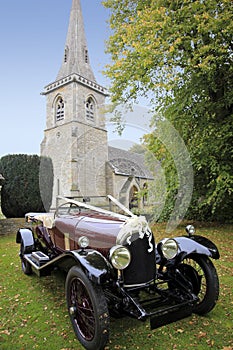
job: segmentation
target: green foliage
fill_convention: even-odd
[[[54,174],[53,173],[53,166],[51,158],[50,158],[42,156],[40,157],[39,172],[39,186],[41,199],[44,207],[45,211],[49,211],[50,208],[52,203],[53,185]]]
[[[221,76],[232,75],[233,69],[232,64],[232,48],[233,16],[231,0],[204,0],[187,1],[159,0],[155,1],[105,0],[104,5],[112,10],[110,21],[112,32],[107,48],[112,58],[113,63],[107,66],[106,73],[112,80],[112,99],[118,102],[122,98],[136,97],[139,91],[145,93],[149,91],[156,92],[170,91],[179,84],[183,85],[192,78],[194,72],[197,79],[205,84],[207,80],[214,96],[215,90],[219,88],[216,79],[221,80]],[[224,85],[227,91],[227,99],[230,104],[232,100],[231,86],[226,80]],[[223,87],[223,80],[220,85]]]
[[[146,150],[146,149],[142,144],[138,144],[137,143],[133,144],[130,148],[129,151],[133,153],[142,154],[142,155],[145,154]]]
[[[23,217],[26,212],[33,211],[39,212],[48,210],[51,204],[52,196],[53,174],[51,159],[45,158],[41,158],[36,155],[26,155],[23,154],[19,155],[9,155],[5,156],[0,159],[0,171],[3,175],[5,179],[1,192],[1,205],[3,214],[7,217]]]
[[[172,123],[184,141],[192,160],[194,173],[194,193],[188,216],[193,215],[203,219],[225,221],[233,221],[233,89],[233,45],[232,41],[233,29],[233,6],[231,0],[188,0],[184,1],[162,0],[135,1],[127,0],[105,0],[104,5],[113,11],[110,20],[112,32],[107,49],[112,58],[112,63],[106,67],[106,75],[111,78],[112,83],[111,90],[113,102],[134,101],[141,96],[149,98],[156,112],[156,116],[153,122],[156,130],[158,119],[162,122],[165,118]],[[168,150],[152,133],[146,139],[150,149],[162,163],[165,170],[168,187],[168,201],[164,211],[170,213],[174,201],[171,194],[175,194],[178,187],[175,164]]]

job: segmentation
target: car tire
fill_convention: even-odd
[[[68,310],[73,328],[78,339],[85,349],[92,350],[97,350],[104,349],[109,337],[109,314],[106,300],[101,287],[91,282],[79,266],[73,266],[69,271],[66,280],[65,288],[66,292],[66,297]]]
[[[191,255],[186,257],[183,262],[179,266],[179,268],[182,273],[191,283],[193,287],[193,293],[199,297],[199,300],[195,306],[193,312],[197,314],[202,315],[206,314],[211,311],[214,307],[218,299],[219,293],[219,282],[217,273],[215,268],[211,260],[206,256],[195,255]]]

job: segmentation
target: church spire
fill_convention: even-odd
[[[95,78],[90,64],[87,45],[84,27],[84,25],[81,7],[80,0],[72,0],[72,6],[71,10],[68,30],[66,40],[64,56],[63,61],[56,80],[64,78],[74,73],[78,74],[83,77],[95,82]]]

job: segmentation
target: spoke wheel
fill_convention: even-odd
[[[199,300],[195,307],[194,312],[201,315],[205,314],[212,310],[216,303],[218,299],[219,293],[219,282],[216,270],[212,262],[209,258],[205,256],[194,255],[186,258],[183,261],[178,267],[181,273],[186,277],[192,286],[192,292],[198,296]]]
[[[95,316],[93,306],[89,296],[85,287],[82,281],[78,278],[74,278],[71,283],[71,294],[70,299],[74,309],[70,308],[72,313],[75,309],[75,314],[74,321],[82,337],[89,341],[93,340],[95,333]]]
[[[75,266],[71,268],[68,274],[66,282],[66,294],[68,310],[75,333],[80,342],[86,349],[93,350],[103,349],[108,340],[109,328],[109,315],[106,301],[101,287],[93,284],[79,267]]]

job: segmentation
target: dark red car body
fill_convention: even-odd
[[[214,306],[218,298],[219,286],[217,274],[210,258],[219,259],[219,253],[217,247],[205,237],[193,235],[189,232],[188,236],[162,240],[156,244],[148,223],[144,217],[133,215],[129,210],[113,199],[118,204],[120,210],[125,210],[124,214],[116,213],[69,199],[63,198],[64,203],[57,208],[56,213],[28,213],[25,218],[33,225],[20,229],[16,236],[16,242],[20,244],[20,256],[24,273],[29,275],[33,272],[40,276],[49,275],[54,268],[59,268],[67,272],[66,293],[68,310],[74,330],[81,344],[87,349],[94,350],[103,349],[109,338],[109,312],[114,315],[121,316],[127,314],[141,320],[150,318],[152,329],[188,316],[193,312],[204,314],[210,311]]]

